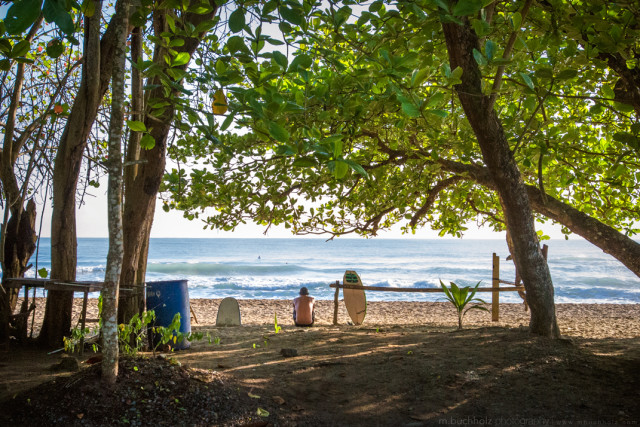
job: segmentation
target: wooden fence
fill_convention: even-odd
[[[493,253],[492,272],[492,287],[479,287],[476,292],[491,292],[492,296],[491,305],[492,321],[499,321],[499,299],[500,292],[520,292],[523,299],[525,289],[516,273],[515,281],[508,281],[500,279],[499,275],[500,267],[500,257]],[[337,281],[329,286],[335,288],[334,301],[334,309],[333,324],[337,326],[338,320],[338,305],[340,289],[362,289],[366,291],[394,292],[425,293],[432,293],[445,292],[440,288],[397,288],[374,286],[361,286],[341,283]],[[548,250],[548,246],[544,245],[542,249],[543,255],[546,259]],[[507,284],[512,286],[500,287],[500,284]]]

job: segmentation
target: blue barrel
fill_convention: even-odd
[[[187,280],[173,280],[171,281],[162,281],[146,282],[146,288],[147,296],[146,298],[147,310],[154,310],[156,317],[155,326],[162,326],[166,327],[170,326],[176,313],[180,313],[180,325],[179,332],[186,334],[191,332],[190,313],[190,304],[188,290]],[[190,347],[190,343],[186,339],[181,342],[174,343],[170,343],[171,347],[175,349],[186,349]],[[154,337],[150,341],[154,347],[159,341],[160,337]]]

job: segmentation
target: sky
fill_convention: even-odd
[[[162,203],[158,200],[151,236],[155,238],[289,238],[296,237],[282,226],[278,227],[271,227],[265,236],[265,227],[252,224],[248,224],[238,228],[233,232],[227,232],[219,230],[203,230],[204,223],[197,219],[190,221],[182,216],[182,212],[178,211],[165,212],[162,208]],[[97,195],[85,197],[85,204],[77,210],[77,237],[108,237],[106,185],[95,190]],[[407,238],[430,239],[439,238],[437,232],[427,228],[417,230],[415,234],[403,234],[399,228],[380,233],[376,238]],[[493,232],[487,228],[479,229],[473,224],[468,224],[469,229],[464,235],[463,239],[504,239],[506,234]],[[542,230],[553,239],[564,239],[559,226],[537,223],[536,227]],[[47,206],[42,219],[42,226],[41,237],[50,237],[51,221],[51,207]],[[359,238],[355,233],[344,237],[353,238]],[[38,228],[42,212],[38,212]],[[305,237],[314,237],[323,238],[323,236],[301,236]],[[450,235],[443,238],[455,238]]]

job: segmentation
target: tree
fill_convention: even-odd
[[[479,38],[466,16],[479,12],[474,8],[462,10],[464,3],[455,3],[451,10],[452,16],[441,18],[451,69],[462,69],[461,82],[454,87],[479,144],[485,164],[488,169],[496,188],[504,214],[507,229],[513,243],[515,264],[526,290],[526,298],[531,311],[530,329],[532,333],[545,336],[558,337],[559,333],[555,312],[553,285],[547,263],[538,244],[533,215],[523,180],[502,126],[502,122],[493,107],[495,103],[493,93],[485,94],[482,88],[482,74],[473,53],[481,49]],[[493,89],[499,90],[498,80],[502,77],[499,70],[494,79]],[[524,4],[522,16],[526,16],[531,2]],[[452,22],[457,18],[456,9],[462,18],[462,22]]]
[[[144,132],[140,144],[144,149],[140,150],[138,159],[135,154],[130,155],[131,160],[137,159],[136,171],[127,178],[123,216],[124,232],[124,261],[120,283],[133,289],[132,293],[120,298],[119,322],[124,322],[144,309],[144,284],[147,254],[157,195],[165,170],[167,143],[176,112],[185,110],[184,94],[190,93],[181,84],[195,51],[209,30],[217,24],[214,18],[218,9],[217,5],[194,1],[185,13],[177,13],[170,9],[160,8],[153,12],[153,26],[158,42],[155,46],[153,59],[138,64],[149,77],[142,120],[136,123],[138,131]],[[130,149],[135,149],[137,142],[130,144]],[[165,37],[168,32],[172,37]],[[136,137],[133,131],[132,138]]]
[[[54,165],[53,184],[53,206],[51,240],[52,248],[51,277],[60,280],[75,280],[77,255],[76,250],[76,192],[79,174],[89,135],[103,98],[109,86],[114,57],[115,39],[115,26],[109,26],[100,39],[101,2],[90,0],[90,6],[84,16],[84,51],[81,82],[60,141]],[[42,344],[49,347],[59,346],[71,327],[71,312],[73,301],[73,291],[49,291],[43,324],[39,339]],[[112,20],[116,19],[120,8],[116,8],[116,13]]]
[[[130,6],[129,0],[125,0],[118,3],[118,7],[123,9],[122,13],[118,14],[120,19],[114,23],[116,43],[114,53],[115,58],[113,67],[111,113],[109,129],[109,153],[108,168],[109,172],[108,199],[109,247],[104,287],[102,291],[103,302],[102,309],[103,326],[102,331],[103,346],[102,375],[103,381],[108,384],[114,384],[118,374],[118,324],[117,320],[119,289],[119,283],[122,266],[123,254],[122,211],[122,192],[123,172],[122,151],[121,147],[124,122],[124,117],[126,58],[126,41],[128,33],[128,18]]]
[[[25,176],[25,184],[21,190],[16,174],[15,167],[22,150],[31,133],[25,131],[22,135],[15,136],[16,121],[22,96],[24,82],[25,64],[22,60],[23,50],[18,44],[8,47],[9,55],[14,56],[13,61],[7,59],[9,67],[17,61],[13,88],[5,120],[3,146],[0,155],[0,176],[5,203],[5,218],[2,225],[0,244],[3,278],[22,277],[27,269],[27,264],[35,249],[35,221],[36,211],[35,204],[31,200],[24,209],[27,185],[30,177]],[[8,290],[3,287],[0,291],[0,343],[6,343],[9,338],[9,318],[16,306],[19,289]],[[42,18],[38,18],[33,24],[23,42],[28,45],[34,38],[42,22]],[[35,154],[30,159],[32,166],[35,161]],[[11,213],[11,218],[7,221],[9,213]]]
[[[233,61],[212,71],[219,81],[231,81],[231,110],[239,124],[249,126],[254,133],[246,136],[220,135],[228,150],[211,150],[201,169],[196,168],[188,179],[184,171],[174,171],[165,182],[174,199],[165,206],[183,208],[191,218],[206,210],[208,225],[229,229],[249,219],[265,225],[284,223],[296,232],[372,233],[404,220],[408,231],[429,222],[444,233],[462,234],[465,221],[476,217],[498,229],[510,226],[503,213],[506,192],[500,199],[486,189],[498,190],[497,173],[503,187],[513,186],[521,196],[525,190],[540,219],[549,218],[593,242],[638,273],[638,244],[630,239],[637,210],[636,155],[623,140],[634,141],[633,120],[624,119],[624,107],[607,94],[612,73],[603,73],[595,51],[579,47],[572,32],[558,25],[562,13],[552,14],[529,3],[480,5],[475,2],[462,2],[452,7],[442,2],[394,2],[395,11],[376,1],[352,21],[349,5],[320,12],[298,9],[282,14],[285,24],[296,28],[285,36],[285,42],[300,47],[293,61],[278,52],[262,53],[267,62],[249,64]],[[439,35],[439,15],[454,37],[461,37],[472,46],[464,52],[456,43],[446,51]],[[460,103],[452,89],[464,81],[486,108],[472,109],[474,98]],[[480,141],[485,119],[491,121],[499,150],[484,152],[491,141]],[[201,157],[204,149],[195,141],[185,141],[176,154],[183,161],[195,150]],[[543,310],[543,333],[553,333],[553,314],[545,315]],[[532,224],[528,218],[523,226],[533,253]],[[542,288],[546,307],[551,299],[547,273]],[[495,167],[507,164],[511,172],[507,181]],[[454,52],[459,68],[443,65]],[[471,124],[462,117],[462,106],[475,117]],[[244,52],[251,50],[237,43],[234,50]],[[534,252],[533,275],[540,261]],[[520,169],[526,185],[517,182]],[[246,80],[236,86],[238,74]],[[629,22],[628,12],[619,19]],[[621,40],[637,40],[621,34]],[[634,24],[623,28],[632,33]]]
[[[47,193],[50,174],[49,160],[56,145],[46,142],[61,131],[60,118],[64,117],[66,109],[66,94],[63,89],[74,79],[77,62],[73,48],[64,51],[60,49],[61,31],[71,31],[65,23],[71,19],[65,10],[54,16],[61,24],[52,25],[44,24],[44,20],[54,21],[49,13],[42,13],[28,2],[14,2],[7,12],[0,38],[0,72],[2,76],[2,88],[0,92],[4,120],[2,124],[4,139],[0,160],[0,174],[5,202],[5,215],[0,242],[2,250],[3,278],[22,277],[31,266],[28,262],[36,247],[36,201],[43,193]],[[9,316],[15,309],[19,289],[13,288],[1,293],[3,301],[0,309],[1,341],[7,340]],[[21,339],[26,338],[26,322],[19,322],[14,334]],[[31,308],[27,307],[25,298],[21,312],[24,316]]]

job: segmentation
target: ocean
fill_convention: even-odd
[[[501,257],[500,278],[513,282],[515,270],[512,262],[504,260],[508,254],[506,242],[499,240],[436,239],[430,240],[406,239],[353,239],[339,238],[332,240],[301,238],[280,239],[274,238],[214,238],[200,239],[152,238],[150,244],[147,281],[187,279],[190,298],[221,298],[230,296],[239,299],[290,299],[296,296],[301,286],[306,286],[317,299],[333,299],[334,291],[329,284],[342,279],[345,270],[357,270],[364,285],[392,287],[439,287],[439,281],[473,286],[481,280],[481,286],[491,286],[493,252]],[[588,242],[577,240],[548,240],[549,250],[548,260],[554,284],[557,303],[640,303],[640,279],[616,260]],[[104,280],[108,238],[80,238],[78,242],[77,280]],[[366,294],[369,301],[435,301],[443,299],[441,293],[370,292]],[[27,273],[27,277],[35,277],[35,267],[50,269],[50,239],[42,238],[37,256],[32,257],[33,268]],[[501,293],[502,302],[522,302],[516,292]],[[490,294],[477,294],[482,298],[490,300]]]

